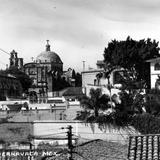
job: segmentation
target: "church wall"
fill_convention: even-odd
[[[48,90],[48,92],[52,92],[52,86],[53,88],[52,83],[52,76],[50,74],[47,78]]]
[[[50,62],[49,64],[49,62],[45,63],[40,63],[36,62],[38,63],[29,63],[24,65],[24,70],[27,75],[29,75],[30,78],[32,78],[34,83],[33,84],[34,87],[38,87],[38,90],[44,90],[45,92],[47,91],[49,93],[53,92],[53,80],[52,76],[56,75],[58,73],[55,71],[59,71],[60,75],[62,72],[62,64],[54,64]]]

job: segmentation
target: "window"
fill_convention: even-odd
[[[122,83],[122,82],[124,78],[123,79],[124,73],[124,71],[115,71],[114,74],[114,84]]]
[[[30,68],[29,70],[29,74],[32,75],[36,74],[35,69],[37,68]]]
[[[154,67],[155,70],[160,70],[160,63],[156,63]]]

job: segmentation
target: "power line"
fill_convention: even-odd
[[[62,132],[60,133],[48,134],[44,135],[40,135],[40,137],[52,136],[61,134],[65,134],[67,132]]]
[[[117,133],[94,133],[94,135],[97,134],[98,135],[102,134],[109,135],[119,135],[124,136],[125,135],[130,136],[132,134],[127,134],[123,133],[125,134],[121,133],[123,134]],[[89,132],[79,132],[77,133],[79,134],[89,134],[93,135],[93,133]],[[76,133],[78,132],[75,132],[72,133]]]
[[[1,51],[9,55],[11,55],[9,53],[4,50],[0,48]]]

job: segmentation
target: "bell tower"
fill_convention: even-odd
[[[10,64],[9,68],[16,67],[14,68],[22,69],[23,65],[23,58],[18,58],[18,57],[17,53],[18,54],[14,49],[10,54]]]
[[[16,53],[14,49],[10,54],[10,66],[8,67],[18,67],[18,63],[17,52]]]

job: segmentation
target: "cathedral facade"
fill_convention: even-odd
[[[61,59],[58,54],[52,51],[51,50],[49,43],[49,40],[47,40],[47,43],[45,47],[45,51],[41,52],[36,58],[36,60],[29,63],[24,64],[23,67],[23,71],[31,78],[33,83],[31,87],[30,89],[29,87],[29,93],[30,101],[32,102],[45,101],[46,98],[49,97],[53,96],[54,89],[55,87],[54,86],[53,79],[58,76],[61,76],[63,73],[63,63]],[[12,66],[19,67],[22,61],[22,60],[17,57],[17,54],[11,52],[10,61],[10,67]]]

